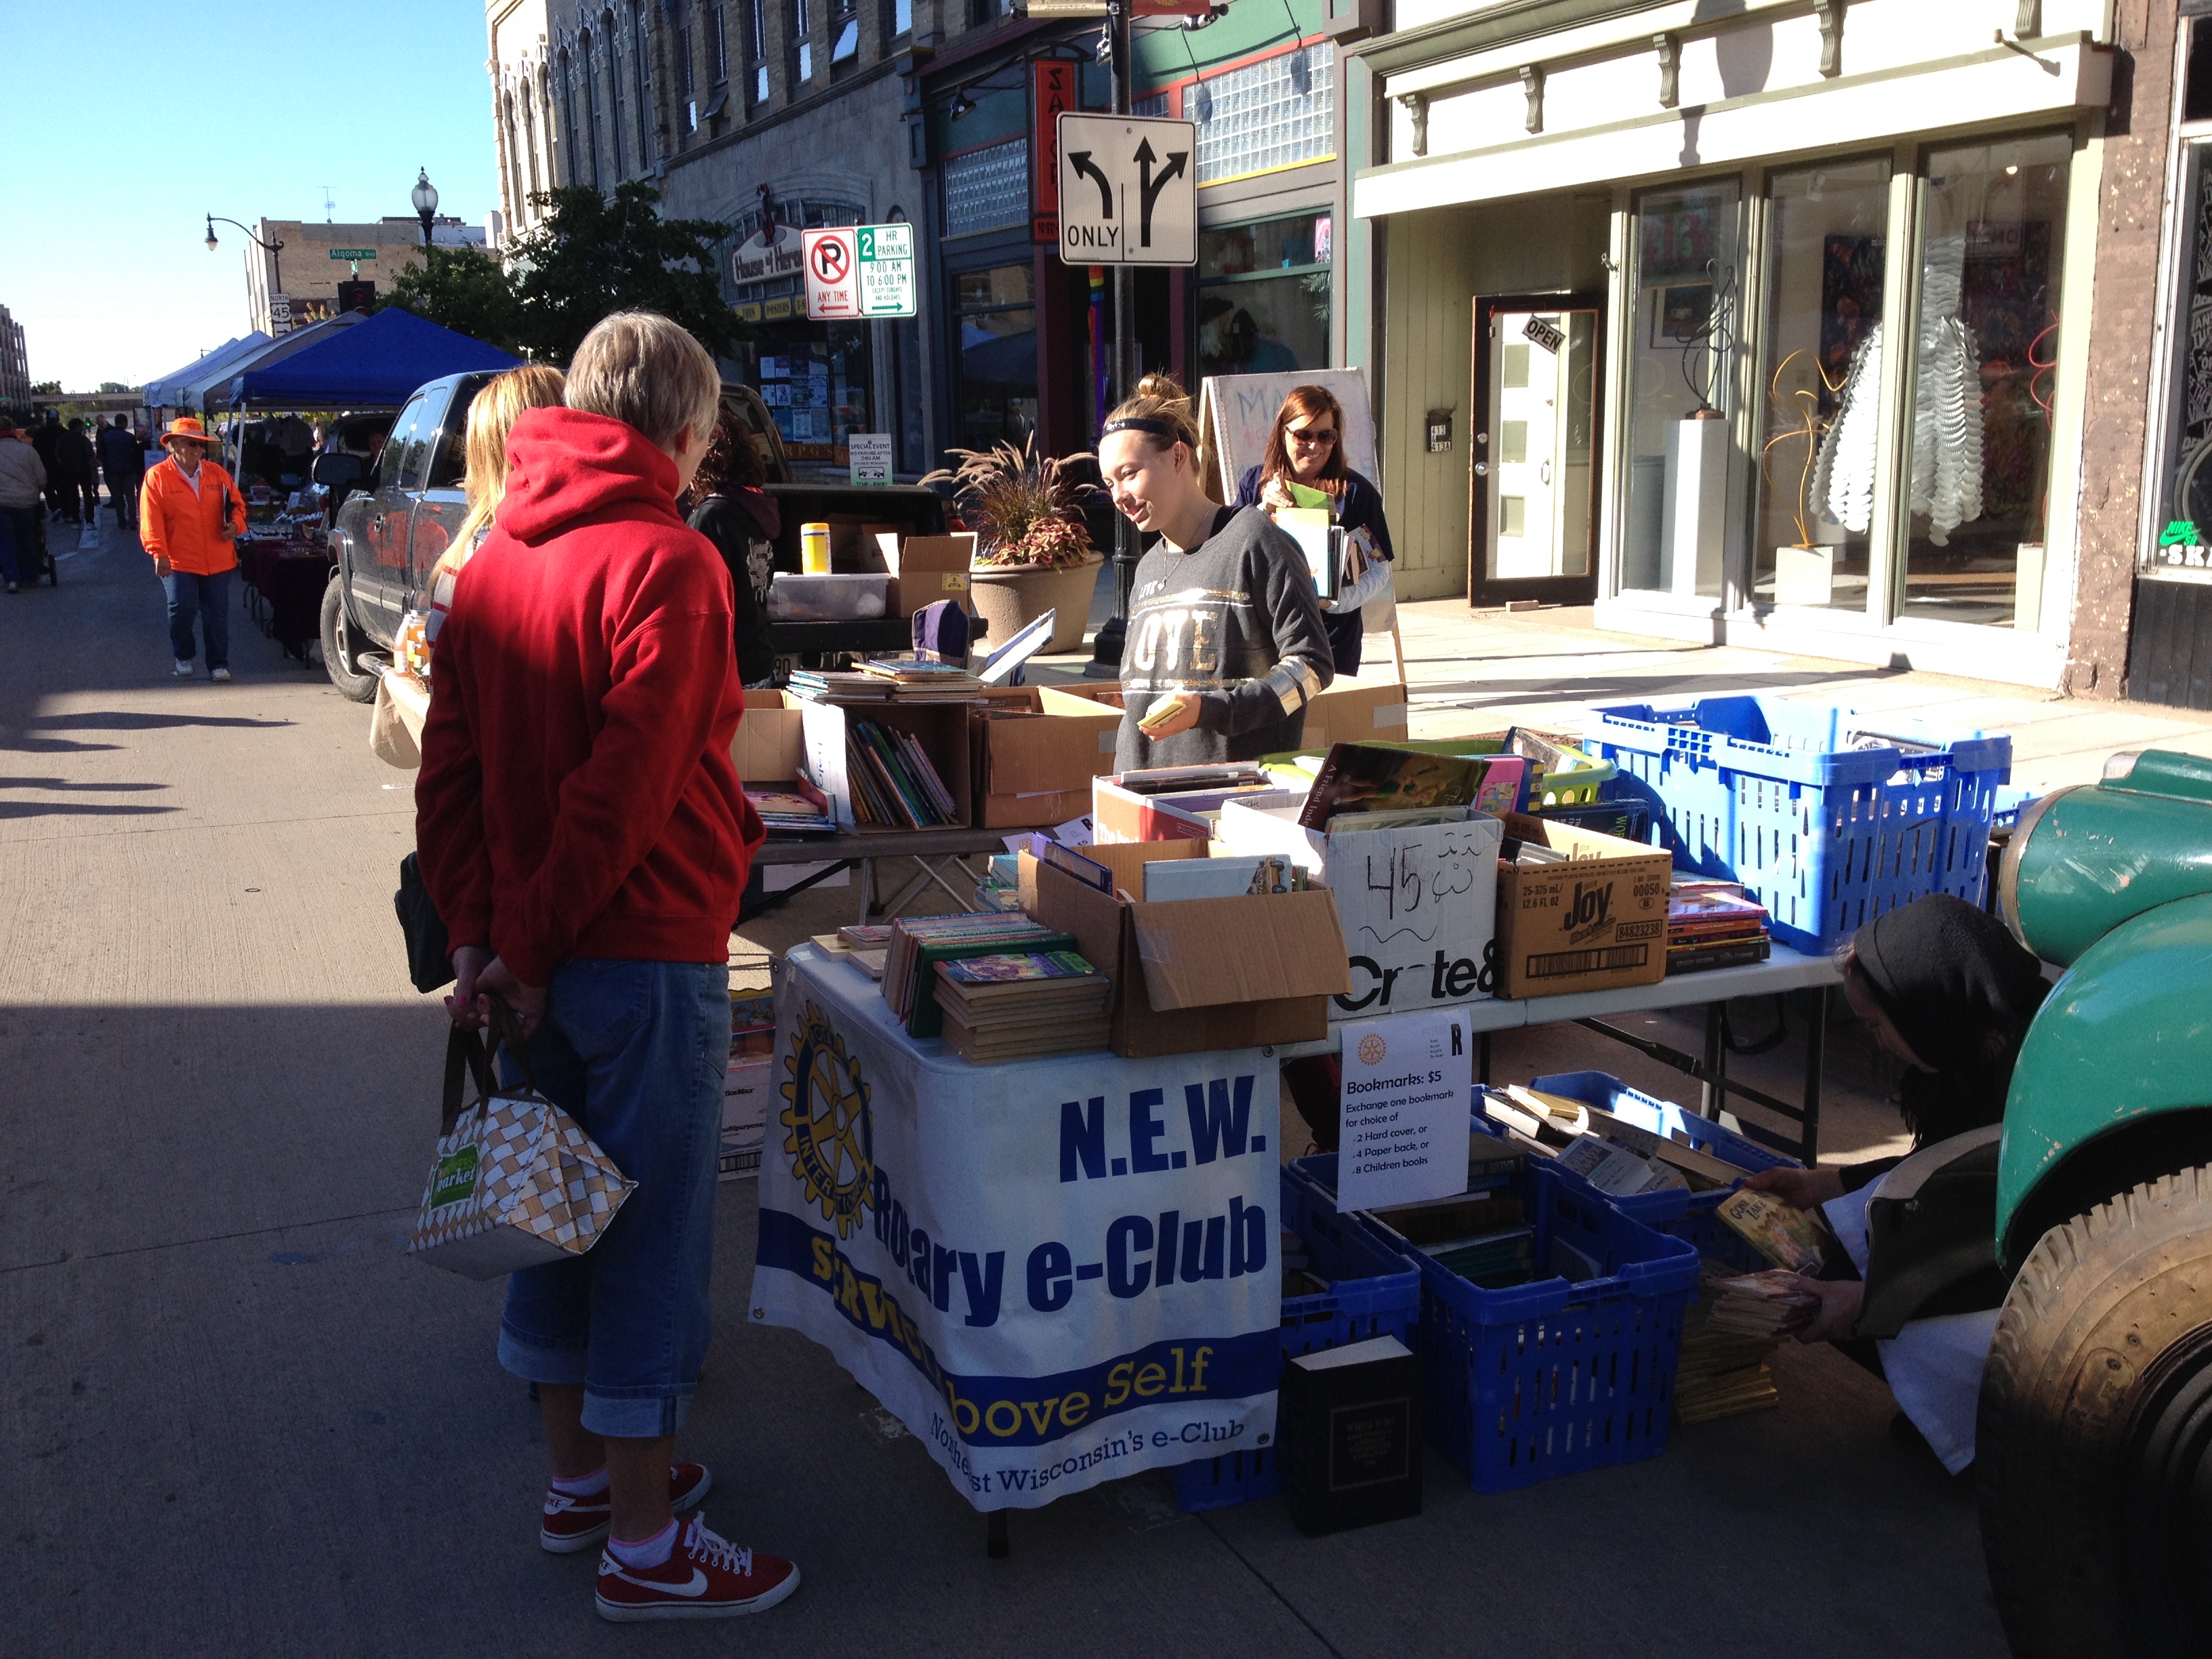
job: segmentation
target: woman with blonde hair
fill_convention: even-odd
[[[468,508],[451,542],[432,568],[428,583],[429,601],[424,621],[426,657],[434,646],[451,604],[455,578],[491,530],[495,512],[507,490],[509,465],[506,441],[516,422],[526,410],[562,406],[566,379],[559,369],[532,363],[500,374],[480,390],[469,407],[465,431],[465,471],[464,486]]]
[[[1325,386],[1310,385],[1292,388],[1278,412],[1261,463],[1247,470],[1239,482],[1237,504],[1279,509],[1300,505],[1296,490],[1316,492],[1326,499],[1332,520],[1360,546],[1365,569],[1322,609],[1337,673],[1356,674],[1360,665],[1364,630],[1360,608],[1384,586],[1394,553],[1379,490],[1372,482],[1350,467],[1345,458],[1345,413],[1340,402]]]
[[[1207,495],[1200,471],[1190,399],[1169,377],[1149,374],[1106,421],[1097,456],[1115,507],[1142,532],[1158,535],[1134,572],[1121,671],[1126,711],[1116,748],[1116,770],[1250,759],[1299,746],[1306,703],[1334,678],[1329,645],[1304,557],[1295,543],[1256,507],[1221,507]]]

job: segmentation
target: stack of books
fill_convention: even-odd
[[[744,785],[745,794],[773,838],[834,835],[837,829],[830,811],[827,798],[805,778],[786,782]]]
[[[1675,1386],[1675,1418],[1683,1424],[1707,1421],[1771,1407],[1779,1401],[1767,1358],[1785,1335],[1806,1318],[1814,1298],[1796,1289],[1792,1276],[1780,1272],[1729,1277],[1725,1269],[1707,1263],[1698,1297],[1686,1319]]]
[[[1015,915],[1021,912],[1017,855],[1009,852],[990,856],[983,879],[975,890],[976,903],[981,911]]]
[[[1321,763],[1297,819],[1300,826],[1329,834],[1465,819],[1468,807],[1494,813],[1512,811],[1517,803],[1528,762],[1519,756],[1446,757],[1340,742],[1332,745]]]
[[[790,694],[819,702],[883,702],[890,700],[895,688],[883,678],[862,672],[800,669],[791,673],[786,689]]]
[[[921,744],[912,735],[854,716],[847,723],[847,771],[856,824],[917,830],[959,825],[963,816]]]
[[[860,665],[863,674],[890,687],[890,696],[901,702],[975,701],[981,696],[981,682],[963,666],[920,656],[903,654],[865,659]]]
[[[939,961],[934,966],[944,1036],[955,1050],[973,1063],[984,1064],[1105,1048],[1109,1037],[1108,978],[1073,950],[1006,952]]]
[[[1075,940],[1019,915],[984,914],[900,919],[895,924],[887,946],[882,993],[894,1016],[915,1036],[939,1036],[941,1018],[937,1008],[934,964],[942,961],[1013,951],[1035,952],[1075,949]]]
[[[1508,1159],[1483,1169],[1470,1168],[1470,1192],[1462,1195],[1377,1210],[1372,1213],[1442,1268],[1488,1290],[1526,1282],[1534,1275],[1534,1230],[1528,1221],[1524,1201],[1510,1186],[1518,1159]]]
[[[882,979],[893,928],[888,925],[847,925],[834,933],[812,936],[812,943],[834,959],[849,963],[878,981]]]
[[[1676,876],[1669,892],[1667,971],[1669,975],[1747,964],[1767,960],[1771,950],[1768,910],[1736,883],[1693,877]]]

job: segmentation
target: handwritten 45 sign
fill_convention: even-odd
[[[1062,112],[1057,121],[1061,257],[1065,264],[1188,265],[1196,263],[1195,123],[1174,119]]]

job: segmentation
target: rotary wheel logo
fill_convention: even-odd
[[[1360,1040],[1357,1051],[1358,1058],[1364,1065],[1372,1066],[1381,1064],[1387,1053],[1387,1046],[1381,1034],[1370,1032]]]
[[[809,1003],[793,1038],[781,1092],[788,1103],[779,1120],[790,1132],[782,1148],[793,1159],[809,1201],[818,1205],[825,1221],[834,1224],[841,1238],[850,1237],[859,1227],[874,1177],[869,1086],[860,1079],[857,1060],[847,1054],[842,1039],[816,1006]]]

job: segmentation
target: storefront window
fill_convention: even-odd
[[[1642,195],[1637,204],[1637,288],[1630,341],[1629,479],[1623,538],[1622,586],[1665,590],[1684,597],[1720,597],[1728,538],[1729,482],[1738,307],[1740,181],[1729,179]]]
[[[1929,152],[1907,461],[1911,521],[1905,569],[1904,615],[2031,629],[2039,625],[2070,137],[2055,133]]]
[[[866,323],[810,321],[803,316],[803,300],[795,295],[763,302],[764,318],[755,339],[736,348],[742,378],[756,385],[778,428],[791,459],[837,465],[846,463],[849,433],[875,430],[870,415],[872,373]],[[775,309],[785,313],[780,319],[764,315]]]
[[[1886,159],[1829,162],[1770,176],[1767,321],[1762,367],[1764,402],[1759,501],[1752,549],[1755,600],[1863,611],[1868,605],[1875,474],[1883,452],[1879,392],[1883,343],[1885,230],[1890,167]]]
[[[1036,431],[1037,417],[1036,333],[1033,265],[1021,263],[955,274],[952,279],[959,337],[960,370],[958,419],[961,447],[983,449],[1003,440],[1021,445]]]
[[[2160,504],[2160,535],[2148,562],[2154,566],[2195,565],[2203,568],[2201,548],[2212,532],[2212,191],[2207,161],[2212,149],[2199,144],[2185,150],[2192,207],[2179,243],[2176,261],[2180,286],[2174,331],[2178,356],[2173,376],[2165,494]]]
[[[1197,309],[1201,376],[1318,368],[1329,366],[1331,307],[1330,214],[1309,214],[1200,232]]]

